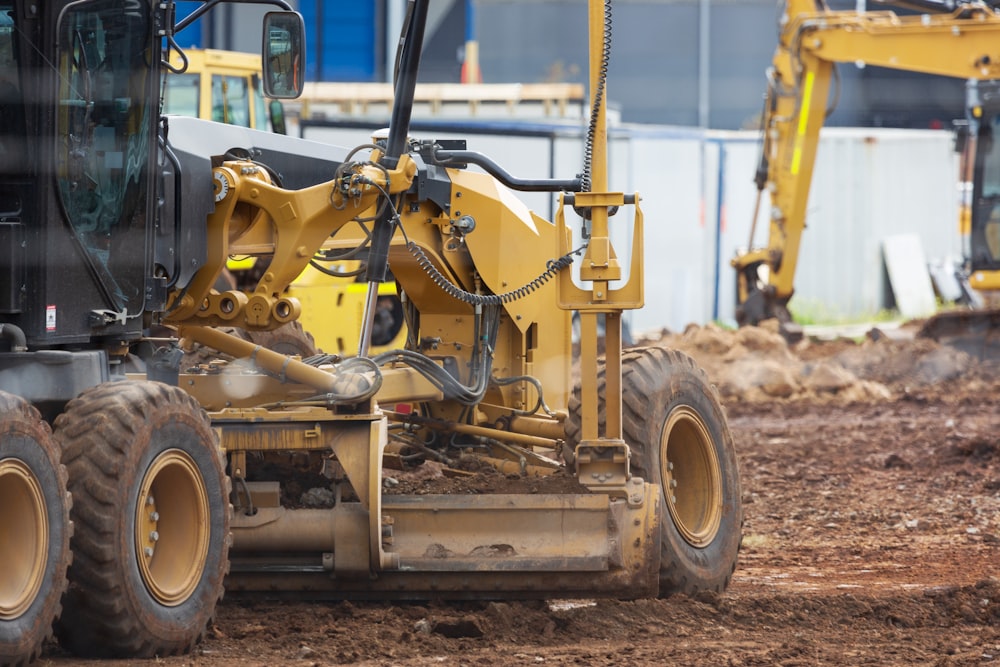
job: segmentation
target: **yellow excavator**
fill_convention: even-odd
[[[770,67],[762,123],[762,147],[754,181],[758,187],[757,209],[766,190],[771,200],[767,246],[753,247],[758,211],[754,211],[749,250],[739,253],[731,262],[737,273],[737,320],[740,325],[776,318],[787,338],[800,337],[802,329],[794,323],[788,305],[794,293],[794,280],[801,237],[806,225],[806,208],[821,129],[830,111],[827,103],[838,63],[854,63],[959,78],[969,81],[968,127],[961,135],[963,197],[959,230],[967,246],[965,274],[974,288],[984,290],[1000,289],[1000,246],[998,242],[1000,178],[993,139],[997,107],[989,80],[1000,77],[1000,13],[991,5],[976,1],[952,3],[935,0],[905,0],[891,4],[919,11],[905,16],[892,11],[829,10],[821,0],[785,0],[779,13],[779,41]],[[927,335],[944,336],[991,324],[997,317],[989,310],[938,314],[925,328]]]
[[[967,98],[966,121],[956,123],[955,146],[960,156],[960,186],[962,194],[959,226],[962,238],[964,261],[958,276],[960,302],[970,307],[943,311],[927,319],[920,328],[918,335],[944,342],[983,359],[1000,357],[1000,302],[1000,164],[1000,80],[967,80]]]
[[[736,450],[718,393],[688,355],[660,347],[622,350],[622,312],[643,304],[643,220],[639,194],[608,191],[606,116],[611,2],[588,2],[592,102],[582,175],[563,179],[520,179],[486,156],[457,143],[410,135],[410,115],[430,0],[409,1],[400,39],[392,116],[386,138],[350,148],[161,112],[164,72],[185,70],[177,34],[225,2],[206,0],[181,19],[172,0],[0,0],[0,390],[0,665],[32,661],[53,633],[63,649],[86,657],[149,658],[187,652],[201,639],[223,593],[366,599],[608,597],[627,598],[724,590],[733,574],[741,541],[742,512]],[[227,332],[228,327],[263,333],[297,321],[306,306],[285,290],[318,253],[366,252],[364,308],[356,354],[286,355]],[[269,0],[280,9],[263,17],[263,89],[269,99],[290,99],[302,93],[305,51],[303,18],[283,0]],[[408,327],[405,346],[379,354],[371,350],[381,288],[390,274],[398,286]],[[219,286],[218,277],[233,256],[267,259],[267,267],[249,288]],[[544,220],[518,200],[517,191],[555,191],[561,201],[554,221]],[[192,368],[180,365],[184,338],[229,356]],[[609,232],[615,224],[632,227],[627,277]],[[394,478],[420,468],[443,477],[407,487]],[[581,312],[578,369],[571,354],[572,311]],[[604,320],[605,356],[598,358],[598,321]],[[493,472],[500,488],[474,483]]]

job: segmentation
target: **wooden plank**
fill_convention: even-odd
[[[578,83],[484,84],[426,83],[416,85],[414,102],[429,105],[434,113],[439,113],[446,104],[467,104],[473,113],[483,104],[503,104],[511,114],[517,105],[527,103],[542,104],[545,115],[550,115],[556,110],[560,116],[565,114],[570,103],[581,104],[585,102],[583,85]],[[318,105],[336,106],[344,113],[366,113],[372,105],[383,105],[391,109],[393,98],[391,83],[307,82],[300,100],[303,117],[308,117]]]

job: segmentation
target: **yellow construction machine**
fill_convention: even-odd
[[[966,274],[976,289],[993,289],[1000,283],[1000,244],[996,243],[1000,213],[995,214],[1000,178],[992,143],[995,110],[990,114],[976,84],[1000,77],[1000,11],[979,1],[947,3],[936,0],[905,0],[894,4],[924,12],[904,15],[889,11],[829,10],[821,0],[785,0],[779,11],[779,42],[770,68],[762,122],[762,146],[755,179],[758,190],[758,209],[765,190],[771,199],[767,247],[753,247],[757,213],[755,209],[749,248],[731,260],[737,274],[737,321],[742,325],[776,317],[788,338],[801,334],[787,307],[792,297],[801,236],[806,226],[806,208],[821,129],[830,112],[828,100],[838,63],[856,63],[969,80],[969,126],[963,144],[963,192],[961,234],[967,241]],[[997,319],[990,311],[956,313],[928,323],[927,334],[934,335]]]
[[[211,49],[192,49],[174,52],[170,65],[178,71],[166,77],[163,89],[163,113],[191,116],[261,130],[269,130],[284,134],[285,128],[283,108],[279,100],[266,100],[262,93],[261,76],[262,63],[259,54]]]
[[[182,653],[198,643],[224,592],[362,599],[607,597],[630,598],[726,588],[741,542],[741,498],[735,448],[717,392],[688,356],[664,348],[621,349],[621,313],[642,306],[642,223],[638,193],[608,192],[606,109],[611,3],[589,2],[592,108],[583,176],[565,179],[519,179],[479,152],[409,133],[409,115],[429,1],[410,1],[400,43],[392,118],[386,140],[347,149],[210,121],[161,114],[163,76],[179,50],[176,35],[221,2],[210,0],[179,20],[170,0],[0,0],[0,72],[12,79],[2,99],[0,190],[0,664],[22,664],[37,656],[51,630],[65,649],[86,656],[149,657]],[[229,327],[260,333],[297,320],[305,307],[284,290],[315,256],[366,247],[365,306],[357,355],[285,355],[227,332]],[[271,99],[293,98],[303,87],[304,34],[301,16],[277,0],[280,9],[264,16],[263,88]],[[400,293],[409,333],[404,348],[371,354],[380,288],[391,272]],[[251,289],[216,288],[228,258],[246,256],[269,262]],[[389,479],[421,466],[472,479],[402,491]],[[517,190],[559,191],[561,204],[552,223],[529,211],[514,195]],[[180,338],[190,339],[233,359],[181,368]],[[627,279],[608,230],[614,223],[634,226]],[[474,486],[476,470],[504,470],[502,493]],[[582,313],[578,372],[570,355],[573,310]],[[597,322],[604,318],[606,356],[597,356]],[[584,247],[570,245],[577,224],[588,227]]]
[[[955,147],[960,156],[960,183],[961,199],[959,225],[963,247],[964,262],[958,274],[958,300],[967,307],[945,310],[927,319],[920,328],[919,335],[947,343],[983,359],[1000,357],[1000,301],[1000,167],[1000,122],[1000,81],[970,79],[967,83],[966,119],[956,124]]]
[[[358,350],[366,288],[357,278],[364,274],[363,248],[340,253],[329,250],[319,253],[289,286],[286,293],[305,305],[299,320],[275,331],[235,331],[246,339],[280,351],[307,356],[321,349],[329,353],[352,354]],[[171,63],[174,69],[184,69],[167,75],[163,89],[163,114],[195,117],[244,127],[286,133],[284,110],[280,100],[266,100],[262,92],[262,58],[257,54],[211,49],[188,49],[173,52]],[[381,285],[376,321],[372,333],[372,349],[380,351],[402,346],[406,336],[402,305],[392,280]],[[264,270],[266,260],[258,264],[256,256],[230,257],[219,287],[253,287]],[[193,348],[188,363],[212,359],[202,348]]]

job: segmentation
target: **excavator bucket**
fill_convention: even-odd
[[[961,350],[980,360],[1000,360],[1000,309],[986,309],[982,310],[954,311],[942,312],[928,319],[919,330],[917,336],[921,338],[928,338]]]

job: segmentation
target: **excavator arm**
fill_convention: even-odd
[[[755,180],[758,190],[758,207],[766,189],[771,202],[767,246],[753,247],[757,214],[755,210],[748,251],[739,253],[731,262],[737,273],[737,322],[743,326],[776,317],[789,335],[796,330],[787,305],[794,293],[794,281],[820,132],[830,111],[829,96],[836,78],[836,63],[849,62],[971,80],[993,79],[1000,76],[1000,14],[991,6],[978,2],[955,4],[921,0],[919,7],[934,13],[901,16],[891,11],[861,12],[852,10],[830,11],[821,0],[787,0],[779,21],[779,40],[770,69],[762,123],[763,143]]]

